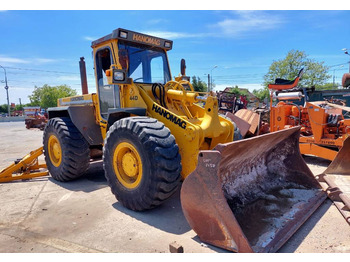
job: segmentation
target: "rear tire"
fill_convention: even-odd
[[[153,118],[145,117],[128,117],[115,122],[110,128],[107,134],[103,151],[103,163],[106,177],[112,192],[121,204],[129,209],[139,211],[150,209],[159,205],[175,193],[180,183],[181,175],[181,159],[178,147],[173,136],[168,128],[162,123]]]
[[[64,117],[60,118],[53,118],[49,120],[45,128],[43,138],[45,160],[49,171],[51,175],[55,180],[62,181],[68,181],[76,179],[84,175],[89,166],[90,156],[89,145],[82,135],[69,118]]]

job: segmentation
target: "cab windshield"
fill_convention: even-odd
[[[132,78],[134,82],[139,83],[159,83],[164,84],[171,80],[170,72],[168,66],[166,54],[164,50],[160,48],[145,46],[132,43],[127,43],[119,40],[118,46],[119,50],[126,49],[128,54],[129,62],[128,77]]]

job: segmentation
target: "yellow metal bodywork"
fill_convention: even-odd
[[[39,164],[38,158],[43,152],[43,146],[41,148],[34,150],[17,162],[17,161],[6,168],[0,171],[0,182],[7,182],[17,180],[26,179],[30,179],[35,177],[39,177],[48,175],[48,171],[44,169],[46,169],[46,164]]]
[[[218,115],[218,103],[217,98],[213,97],[209,93],[201,94],[207,96],[204,108],[198,105],[200,101],[198,92],[194,92],[192,85],[188,82],[181,79],[181,77],[177,77],[175,81],[170,81],[164,85],[165,93],[166,108],[160,105],[152,93],[152,85],[135,83],[131,82],[127,84],[119,84],[120,108],[145,108],[147,116],[154,118],[163,123],[169,128],[178,145],[182,161],[182,177],[184,178],[194,171],[196,167],[199,150],[206,150],[214,148],[217,144],[231,142],[233,141],[234,128],[232,122]],[[94,106],[96,122],[100,127],[102,138],[105,139],[108,129],[108,125],[107,120],[101,115],[98,93],[61,99],[57,106],[83,106],[88,104]],[[113,68],[122,69],[118,55],[118,39],[110,39],[93,46],[93,56],[96,57],[96,53],[103,48],[107,48],[114,51],[111,52],[113,63],[110,70],[106,73],[109,84],[112,84],[112,76],[111,72]],[[95,75],[97,90],[98,88],[97,71],[95,70]],[[95,69],[97,68],[97,61],[95,60],[94,65]],[[187,91],[184,86],[190,87]]]
[[[231,142],[233,141],[233,124],[228,120],[218,115],[218,102],[216,98],[209,96],[207,97],[205,108],[200,107],[194,103],[186,101],[186,94],[189,93],[189,98],[194,94],[190,92],[178,91],[178,99],[173,99],[167,98],[168,102],[168,109],[161,106],[153,100],[146,90],[140,87],[140,95],[147,105],[147,112],[149,116],[162,122],[169,128],[179,147],[179,151],[182,159],[182,177],[186,178],[190,173],[194,171],[197,165],[197,161],[199,150],[208,150],[214,148],[217,144]]]
[[[122,183],[125,187],[129,189],[133,189],[138,187],[141,181],[143,173],[143,167],[142,163],[141,158],[136,148],[131,144],[127,142],[123,142],[118,144],[113,154],[113,165],[114,171],[118,179],[118,181]]]
[[[62,150],[58,139],[55,135],[51,135],[48,140],[48,152],[50,159],[52,163],[55,167],[59,167],[62,161]]]
[[[62,106],[72,106],[76,105],[78,106],[89,105],[93,105],[94,103],[94,98],[93,98],[95,94],[86,94],[84,95],[80,95],[69,97],[62,98],[58,99],[57,104],[59,107]]]

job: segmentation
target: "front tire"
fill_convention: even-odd
[[[140,211],[153,208],[161,204],[173,194],[177,189],[180,183],[181,175],[181,159],[178,147],[173,136],[168,128],[162,123],[153,118],[143,117],[128,117],[115,122],[110,128],[107,134],[103,151],[103,162],[105,175],[112,192],[121,204],[129,209]]]
[[[43,139],[45,160],[48,169],[51,175],[55,180],[64,182],[76,179],[84,175],[89,166],[90,158],[90,154],[89,145],[82,135],[69,118],[65,117],[60,118],[53,118],[49,120],[44,130]]]

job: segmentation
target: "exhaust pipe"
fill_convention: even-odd
[[[82,89],[82,93],[83,95],[88,94],[87,76],[86,73],[86,65],[84,59],[84,57],[80,57],[79,65],[80,69],[80,73]]]

